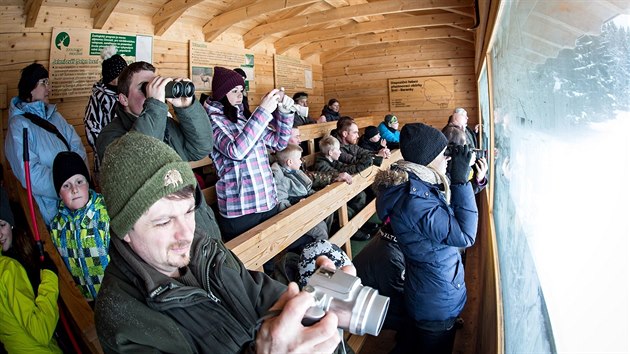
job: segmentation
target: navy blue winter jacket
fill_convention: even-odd
[[[478,216],[474,195],[470,183],[451,186],[451,202],[449,206],[437,186],[420,180],[414,173],[408,173],[408,177],[401,178],[405,171],[380,171],[377,181],[380,189],[376,204],[378,215],[382,220],[390,216],[391,226],[406,259],[406,273],[404,293],[405,305],[410,317],[416,321],[442,321],[458,316],[463,309],[466,299],[466,289],[464,281],[464,270],[458,248],[472,246],[476,236]]]

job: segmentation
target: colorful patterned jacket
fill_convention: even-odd
[[[90,197],[86,206],[73,212],[61,201],[59,201],[57,214],[51,223],[51,237],[65,264],[84,297],[89,300],[94,300],[100,288],[109,259],[109,246],[110,240],[109,225],[110,219],[108,215],[102,195],[90,189]]]

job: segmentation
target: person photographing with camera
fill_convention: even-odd
[[[156,69],[149,63],[140,61],[131,64],[120,74],[118,81],[118,89],[119,101],[114,110],[114,116],[111,122],[101,132],[96,143],[99,157],[101,161],[109,145],[128,132],[133,131],[154,137],[170,146],[185,161],[196,161],[205,158],[212,151],[213,142],[212,129],[204,109],[194,97],[194,87],[189,79],[174,79],[155,75]],[[206,203],[202,203],[200,208],[196,212],[197,223],[205,225],[206,229],[213,233],[220,234],[213,212]],[[173,119],[170,115],[167,103],[171,104],[178,120]],[[167,98],[174,95],[173,89],[178,86],[182,89],[177,97]],[[174,81],[182,84],[176,85],[170,84]],[[168,86],[172,86],[169,90],[167,95]]]
[[[216,168],[219,179],[216,184],[217,202],[220,214],[219,221],[224,240],[228,241],[271,217],[279,212],[277,192],[266,149],[277,151],[285,149],[291,136],[295,108],[293,99],[285,95],[283,90],[275,89],[263,96],[259,105],[249,118],[243,115],[243,96],[244,82],[242,76],[232,70],[216,66],[212,81],[212,99],[207,110],[212,126],[214,145],[211,156]]]
[[[247,270],[243,264],[225,245],[217,234],[212,234],[195,222],[194,211],[203,201],[194,194],[197,183],[189,164],[162,142],[142,134],[130,132],[113,143],[106,152],[102,171],[102,191],[111,220],[111,234],[110,260],[95,307],[95,320],[98,337],[105,352],[234,353],[332,353],[341,340],[337,330],[338,316],[330,311],[318,322],[310,326],[302,326],[302,320],[309,308],[316,304],[311,293],[299,291],[296,282],[287,287],[261,272]],[[321,257],[317,265],[335,268],[334,262]],[[136,167],[142,162],[143,168]]]
[[[467,299],[464,277],[464,269],[459,249],[472,246],[476,238],[478,213],[472,188],[469,181],[470,163],[473,153],[470,146],[456,145],[447,151],[448,140],[439,130],[421,123],[406,124],[401,131],[400,146],[403,159],[392,164],[389,170],[379,172],[375,179],[378,196],[376,202],[378,216],[383,220],[389,218],[392,231],[404,256],[406,266],[403,297],[407,324],[402,326],[397,338],[397,346],[393,353],[451,353],[455,334],[455,323],[463,308]],[[446,173],[450,164],[450,181]]]

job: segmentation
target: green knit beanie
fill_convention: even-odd
[[[187,186],[195,187],[197,182],[190,166],[169,146],[155,138],[136,132],[129,132],[108,146],[104,155],[100,180],[102,192],[110,219],[110,225],[115,235],[122,239],[145,212],[156,202],[162,198],[178,191]]]

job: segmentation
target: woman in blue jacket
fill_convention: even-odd
[[[23,128],[28,128],[28,145],[30,161],[30,171],[32,191],[46,225],[50,224],[57,211],[58,196],[53,185],[52,170],[52,164],[58,152],[71,150],[79,154],[88,166],[86,152],[79,136],[72,125],[67,122],[57,110],[55,105],[48,103],[49,87],[48,71],[41,64],[33,63],[23,69],[18,85],[19,95],[11,100],[7,136],[5,142],[5,154],[13,172],[22,185],[26,188],[26,182],[23,159]],[[50,124],[56,128],[67,142],[68,146],[56,135],[36,124],[37,120]]]
[[[467,178],[472,151],[469,147],[455,146],[446,154],[447,141],[444,135],[436,129],[420,123],[405,125],[401,132],[401,152],[404,159],[393,164],[390,170],[379,172],[375,182],[378,188],[377,211],[381,220],[390,219],[392,229],[407,263],[404,290],[404,301],[410,322],[399,335],[395,353],[451,353],[455,331],[454,324],[466,301],[466,288],[464,282],[464,271],[459,249],[472,246],[475,240],[478,216],[473,191]],[[451,159],[451,182],[446,175],[447,162]]]

